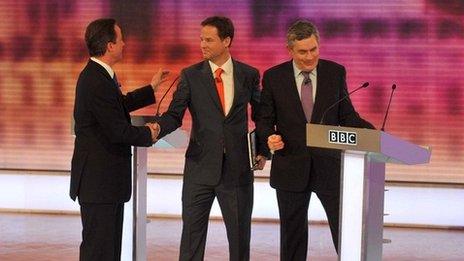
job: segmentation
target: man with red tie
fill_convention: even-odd
[[[308,229],[308,209],[311,193],[315,192],[322,204],[327,215],[335,248],[338,246],[338,230],[340,187],[340,151],[326,149],[310,148],[306,146],[306,123],[319,123],[325,110],[348,93],[345,80],[346,72],[343,66],[331,61],[319,59],[319,33],[312,23],[301,20],[291,25],[287,33],[287,48],[292,59],[269,69],[263,75],[263,87],[259,119],[257,123],[257,132],[263,143],[267,143],[270,150],[274,152],[271,168],[270,183],[276,190],[281,226],[280,261],[302,261],[307,259]],[[362,119],[355,110],[349,98],[347,98],[326,112],[324,124],[330,125],[374,128],[370,123]]]
[[[250,227],[253,202],[253,172],[250,168],[247,146],[248,121],[247,110],[248,104],[251,104],[253,121],[255,119],[260,98],[259,73],[257,69],[231,58],[230,48],[234,35],[234,26],[229,18],[216,16],[205,19],[201,24],[200,44],[204,60],[182,70],[179,84],[168,110],[159,118],[160,131],[159,138],[173,131],[181,126],[185,110],[188,108],[192,118],[192,127],[190,141],[185,156],[184,180],[182,194],[182,211],[183,227],[179,260],[203,260],[205,247],[209,215],[214,199],[218,200],[226,227],[229,244],[230,260],[249,260]],[[257,169],[263,169],[265,162],[265,157],[257,156],[258,164]],[[258,152],[266,150],[263,145]]]

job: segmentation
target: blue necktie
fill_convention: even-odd
[[[113,80],[115,83],[117,88],[119,89],[121,86],[117,78],[116,73],[114,73]]]

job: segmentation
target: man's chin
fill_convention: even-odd
[[[304,67],[306,72],[307,71],[311,71],[315,69],[317,65],[318,64],[314,65],[305,65]]]

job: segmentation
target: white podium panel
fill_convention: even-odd
[[[125,204],[124,220],[123,227],[123,238],[121,254],[121,260],[130,260],[143,261],[147,260],[146,249],[146,235],[147,213],[147,148],[141,147],[133,147],[133,156],[132,167],[133,171],[132,180],[132,196],[129,202]]]
[[[121,259],[126,260],[143,261],[147,260],[146,247],[146,235],[147,213],[147,152],[148,148],[144,147],[133,147],[132,154],[132,197],[125,205],[122,246],[121,253]],[[186,147],[188,143],[188,137],[186,132],[179,129],[160,140],[157,147]],[[132,124],[136,126],[142,126],[147,122],[154,122],[155,116],[131,116]]]
[[[427,163],[430,159],[430,150],[403,140],[382,131],[347,127],[307,124],[307,146],[342,150],[341,178],[339,238],[339,260],[346,261],[382,261],[383,230],[385,175],[385,163],[416,164]]]

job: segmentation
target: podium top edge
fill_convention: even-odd
[[[332,149],[337,149],[345,151],[359,151],[376,153],[385,156],[385,158],[392,159],[399,163],[408,164],[420,164],[429,162],[431,155],[431,147],[415,144],[396,136],[380,130],[361,128],[329,125],[313,124],[307,124],[307,146]]]

